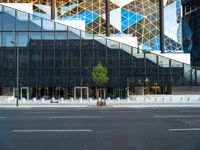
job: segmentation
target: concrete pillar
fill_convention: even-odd
[[[56,0],[51,0],[51,19],[54,20],[55,20],[56,10]]]
[[[106,21],[106,36],[109,37],[110,35],[110,10],[109,3],[110,5],[110,0],[105,0],[105,7]]]
[[[165,40],[164,33],[164,0],[160,0],[159,3],[159,10],[160,24],[160,47],[161,53],[165,53],[165,49],[164,38]]]

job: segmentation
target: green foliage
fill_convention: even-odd
[[[100,63],[102,62],[99,62],[96,67],[93,68],[92,76],[92,80],[95,82],[97,86],[102,86],[107,83],[109,79],[107,75],[107,71],[105,67]]]

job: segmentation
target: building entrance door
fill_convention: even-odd
[[[88,99],[89,97],[89,92],[88,87],[75,87],[74,90],[74,99]]]
[[[29,88],[27,87],[21,87],[21,93],[20,91],[21,95],[20,93],[21,99],[24,98],[27,100],[29,99]]]

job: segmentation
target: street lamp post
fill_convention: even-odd
[[[19,49],[17,41],[17,35],[15,31],[14,33],[14,37],[12,41],[11,42],[16,48],[16,64],[17,62],[16,67],[16,86],[17,90],[16,88],[17,95],[16,106],[18,106],[19,96],[19,63],[18,65],[19,59]]]
[[[129,78],[127,78],[127,96],[128,98],[130,93],[129,92]]]

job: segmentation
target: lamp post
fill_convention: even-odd
[[[129,92],[129,78],[127,78],[127,96],[128,98],[130,93]]]
[[[149,85],[149,79],[147,78],[145,78],[144,83],[144,95],[145,93],[146,88],[148,91],[147,94],[149,94],[149,88],[148,90],[149,87],[148,83]]]
[[[19,49],[17,41],[17,34],[18,33],[14,32],[14,37],[12,41],[11,42],[16,48],[16,64],[17,62],[16,67],[16,86],[17,90],[16,88],[17,95],[16,106],[18,106],[19,96],[19,66],[18,61],[19,63],[19,57],[18,59],[19,55],[18,56],[19,52]]]

